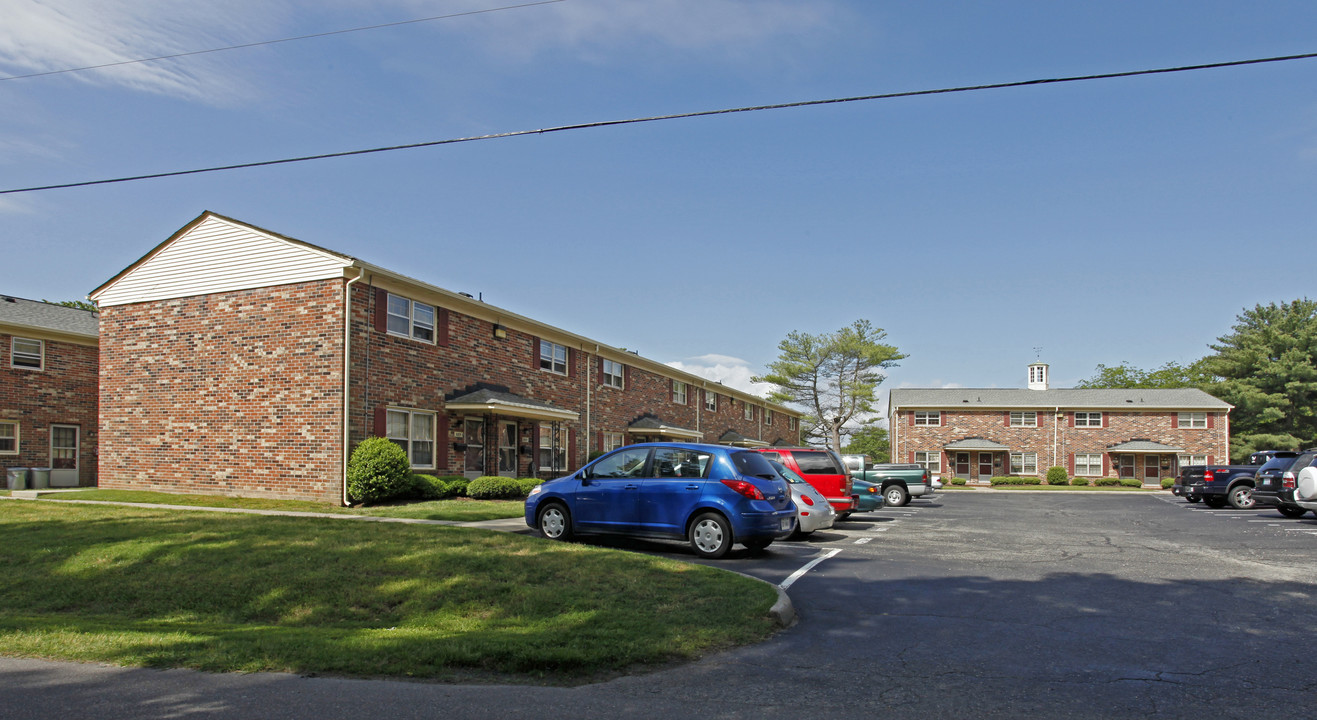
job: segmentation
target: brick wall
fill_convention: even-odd
[[[1051,409],[1037,412],[1037,428],[1008,427],[1006,411],[943,411],[941,427],[913,426],[909,423],[914,411],[898,411],[897,428],[900,457],[893,461],[910,462],[915,451],[939,452],[949,442],[976,437],[1007,445],[1011,452],[1037,453],[1038,475],[1043,476],[1050,465],[1068,467],[1074,453],[1106,453],[1111,446],[1137,438],[1183,449],[1185,454],[1205,454],[1225,463],[1228,452],[1227,422],[1224,413],[1209,413],[1212,417],[1211,427],[1204,429],[1174,428],[1176,413],[1167,411],[1133,412],[1103,412],[1104,428],[1072,427],[1073,412],[1063,410],[1059,419]],[[944,473],[951,466],[947,453],[942,452]],[[1000,474],[1008,474],[1009,467],[1004,467]],[[1113,467],[1108,474],[1116,473]]]
[[[0,455],[0,468],[19,467],[51,467],[51,424],[79,427],[79,485],[95,485],[98,447],[97,416],[97,381],[98,351],[96,346],[44,339],[44,368],[40,370],[11,368],[12,336],[0,333],[0,420],[17,421],[19,425],[18,455]],[[41,339],[40,333],[18,337]]]
[[[329,280],[103,308],[100,321],[100,486],[112,488],[308,499],[333,501],[341,488],[342,280]]]

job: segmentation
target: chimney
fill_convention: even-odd
[[[1048,364],[1037,362],[1028,365],[1028,389],[1033,390],[1048,390]]]

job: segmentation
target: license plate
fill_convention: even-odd
[[[791,518],[781,518],[779,522],[779,529],[783,531],[789,530],[791,526]]]

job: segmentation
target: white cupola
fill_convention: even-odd
[[[1048,365],[1040,362],[1036,362],[1028,365],[1028,389],[1033,390],[1048,390]]]

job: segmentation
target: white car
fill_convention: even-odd
[[[817,530],[831,528],[834,524],[838,514],[823,494],[794,472],[780,463],[773,461],[769,462],[787,483],[792,496],[792,501],[796,505],[798,520],[796,530],[786,539],[790,540],[801,539]]]

